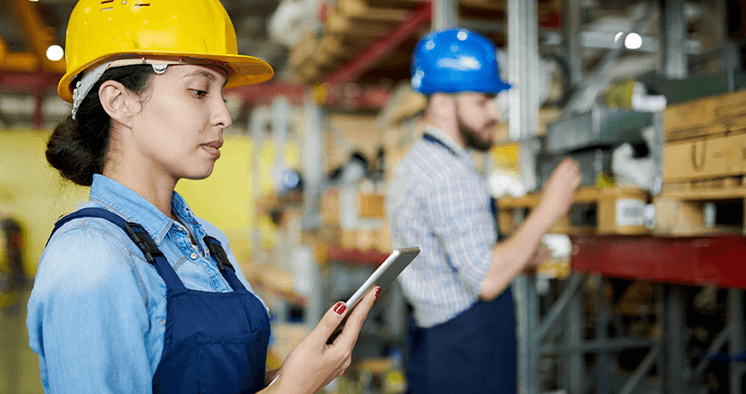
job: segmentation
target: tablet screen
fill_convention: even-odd
[[[326,343],[331,343],[341,331],[347,318],[359,301],[374,285],[380,286],[383,291],[392,284],[396,278],[413,260],[420,252],[419,247],[410,247],[395,250],[389,255],[383,263],[379,266],[346,302],[348,312],[341,324],[337,327]]]
[[[405,248],[394,250],[387,258],[370,276],[347,301],[347,308],[351,309],[367,291],[375,285],[380,286],[382,290],[386,289],[396,278],[413,260],[420,252],[419,246],[418,247]]]

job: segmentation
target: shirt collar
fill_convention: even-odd
[[[175,221],[165,215],[151,203],[141,196],[122,184],[108,177],[98,174],[94,174],[90,192],[90,200],[114,212],[128,221],[138,222],[153,238],[156,244],[160,244]],[[171,204],[173,210],[179,217],[196,221],[183,198],[174,191]]]
[[[460,145],[455,141],[447,134],[438,128],[430,125],[425,127],[424,133],[429,135],[433,137],[443,144],[457,157],[461,157],[468,154],[465,148]]]

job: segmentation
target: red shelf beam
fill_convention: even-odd
[[[375,250],[364,250],[344,248],[334,245],[327,246],[327,257],[329,261],[338,261],[353,264],[379,266],[388,256],[388,254]]]
[[[651,236],[637,237],[605,236],[594,237],[573,237],[573,255],[571,259],[571,270],[575,272],[632,279],[648,280],[653,282],[688,285],[746,289],[746,236],[715,236],[682,238],[678,237]]]

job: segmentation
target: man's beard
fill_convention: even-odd
[[[467,147],[472,148],[480,152],[484,152],[489,150],[493,143],[492,139],[485,141],[480,138],[478,134],[471,129],[461,124],[460,123],[459,129]],[[494,129],[496,125],[494,122],[490,127]]]

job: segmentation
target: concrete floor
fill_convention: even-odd
[[[26,316],[26,308],[30,287],[14,294],[0,294],[0,348],[0,394],[42,394],[43,392],[40,375],[38,357],[28,346],[29,339],[25,322]]]

